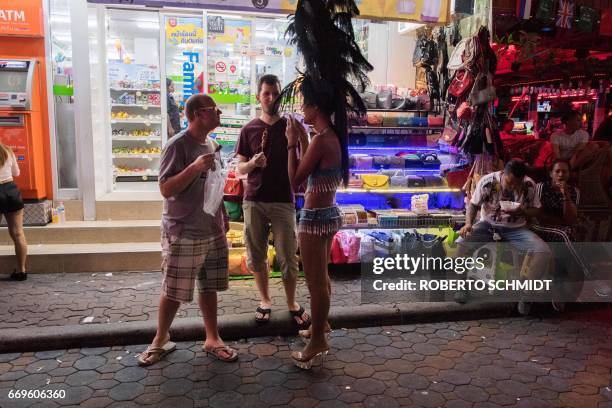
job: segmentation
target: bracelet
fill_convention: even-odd
[[[297,144],[293,144],[295,145],[291,145],[287,146],[287,150],[295,149],[297,148]]]

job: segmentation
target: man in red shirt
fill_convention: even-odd
[[[288,175],[286,125],[286,120],[279,115],[275,107],[275,102],[280,93],[281,87],[278,78],[273,75],[263,75],[258,82],[257,101],[261,104],[262,112],[260,117],[252,120],[242,128],[236,151],[239,161],[238,172],[248,175],[243,205],[247,254],[247,265],[253,272],[261,298],[260,305],[256,310],[255,319],[259,324],[269,321],[272,303],[269,292],[267,252],[270,226],[273,234],[275,250],[281,269],[288,309],[298,325],[306,329],[310,323],[310,317],[296,301],[295,296],[298,267],[297,254],[296,217],[294,197]]]

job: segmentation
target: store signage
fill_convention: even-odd
[[[371,18],[385,20],[403,20],[419,22],[434,22],[445,23],[448,19],[450,0],[356,0],[362,18]],[[198,8],[214,10],[259,11],[264,11],[274,13],[291,13],[295,11],[297,0],[201,0],[197,1],[193,0],[129,0],[135,5],[142,5],[156,7],[171,7]],[[91,3],[123,4],[125,0],[87,0]]]
[[[215,70],[216,68],[217,72],[222,73],[226,71],[226,65],[224,62],[220,61],[215,64]]]
[[[183,97],[185,100],[195,93],[195,68],[197,63],[198,65],[200,61],[199,56],[199,52],[183,52],[183,56],[187,58],[187,61],[182,64],[183,84]]]
[[[40,0],[22,0],[18,1],[12,0],[0,0],[0,35],[6,35],[32,37],[43,37],[42,18],[42,5]]]
[[[223,17],[219,16],[209,16],[207,20],[207,25],[208,31],[209,33],[222,34],[225,32],[225,22]]]

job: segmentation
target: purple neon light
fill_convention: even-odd
[[[349,172],[354,173],[375,173],[381,170],[385,170],[389,171],[396,170],[400,170],[413,172],[426,173],[440,173],[440,168],[400,168],[378,169],[359,169],[355,168],[353,169],[349,169]]]

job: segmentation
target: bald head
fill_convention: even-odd
[[[194,120],[196,116],[197,111],[202,108],[212,107],[216,105],[213,99],[209,96],[205,94],[194,94],[186,100],[185,110],[188,121],[190,122]]]

